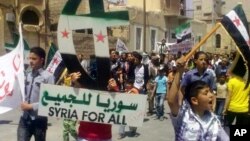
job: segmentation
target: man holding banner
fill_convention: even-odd
[[[17,133],[17,140],[20,141],[30,141],[30,140],[33,134],[34,135],[35,141],[45,141],[46,139],[47,121],[48,121],[47,117],[40,116],[39,117],[37,113],[38,111],[40,88],[41,83],[46,83],[53,84],[54,82],[54,77],[48,72],[43,69],[44,64],[45,60],[45,50],[40,47],[34,47],[30,50],[29,59],[29,63],[32,70],[26,75],[25,84],[25,100],[21,105],[21,109],[23,110],[23,114],[20,118],[20,120]]]

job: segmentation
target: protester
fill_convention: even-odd
[[[144,66],[141,62],[142,60],[142,56],[141,54],[137,52],[133,52],[134,62],[135,67],[134,72],[135,77],[133,87],[133,89],[131,90],[135,91],[139,91],[135,93],[137,93],[144,94],[146,91],[146,84],[149,78],[148,70],[148,66]]]
[[[212,69],[207,69],[208,65],[207,66],[208,61],[207,58],[208,60],[206,53],[202,51],[197,51],[194,56],[195,68],[191,70],[186,73],[185,74],[182,80],[181,85],[181,91],[185,96],[185,87],[189,84],[195,81],[200,80],[206,82],[210,88],[210,90],[214,93],[216,93],[216,78],[213,72],[212,73]],[[213,105],[214,105],[212,109],[210,110],[214,110],[215,106],[215,95],[213,98]]]
[[[118,86],[116,81],[114,80],[116,79],[111,78],[108,82],[108,86],[107,87],[109,91],[115,92],[119,92],[120,90],[119,91],[119,86]],[[125,125],[120,125],[119,131],[119,135],[118,140],[119,140],[125,137]]]
[[[225,102],[225,101],[227,94],[227,87],[226,76],[225,74],[221,74],[218,78],[217,87],[216,103],[215,113],[219,118],[221,121],[222,123],[223,116],[222,114]]]
[[[113,127],[109,124],[104,124],[89,122],[81,121],[78,130],[78,137],[77,141],[111,141],[112,137],[112,132],[111,127]],[[78,88],[84,88],[84,86],[77,81],[80,77],[81,76],[80,72],[73,72],[75,73],[71,73],[71,76],[72,86]]]
[[[217,77],[222,74],[227,75],[228,68],[229,62],[228,64],[228,59],[227,58],[223,58],[219,64],[217,66],[215,70],[216,75]]]
[[[148,100],[148,110],[147,115],[150,116],[154,114],[154,94],[155,96],[154,83],[155,85],[154,81],[157,74],[158,69],[157,69],[159,66],[159,57],[157,55],[153,54],[151,54],[151,60],[149,64],[149,80],[147,84]]]
[[[207,140],[212,141],[210,140],[217,141],[215,140],[229,141],[229,138],[222,127],[220,122],[216,116],[211,111],[213,94],[211,93],[209,85],[203,81],[199,80],[196,80],[187,84],[185,88],[185,93],[184,98],[180,106],[178,102],[180,97],[178,95],[180,87],[180,81],[182,74],[184,71],[184,58],[182,58],[177,60],[177,64],[178,70],[176,74],[168,95],[168,103],[170,108],[172,124],[173,124],[175,132],[175,140]]]
[[[249,108],[248,110],[249,102],[249,97],[250,87],[249,85],[246,89],[245,86],[246,84],[242,77],[237,76],[232,74],[231,78],[229,80],[227,85],[228,89],[228,93],[226,97],[226,101],[224,106],[223,113],[225,116],[224,118],[225,122],[225,126],[227,126],[232,125],[232,124],[236,117],[236,121],[235,125],[248,125],[249,123],[249,114],[248,116]]]
[[[33,134],[34,135],[35,141],[45,141],[46,139],[46,133],[48,121],[47,117],[40,116],[39,117],[37,113],[38,111],[39,99],[40,91],[40,87],[41,83],[53,84],[54,82],[54,77],[50,73],[43,69],[44,64],[45,60],[45,50],[40,47],[34,47],[30,49],[29,58],[29,62],[31,69],[31,71],[27,73],[25,83],[25,101],[21,104],[21,108],[23,111],[23,113],[20,119],[17,132],[17,140],[20,141],[30,141],[30,140]]]
[[[130,81],[134,81],[135,79],[135,73],[134,71],[136,66],[135,64],[135,60],[133,55],[132,52],[128,52],[127,54],[127,58],[125,66],[126,77],[127,77],[126,79]]]
[[[69,141],[69,135],[71,135],[75,140],[77,139],[77,135],[76,126],[77,122],[76,120],[68,119],[64,119],[63,122],[63,141]],[[71,74],[69,74],[66,72],[65,76],[64,74],[63,85],[66,86],[71,86]],[[66,70],[67,72],[67,69]]]
[[[152,97],[150,97],[151,100],[154,96],[154,94],[157,95],[155,97],[156,113],[156,119],[160,119],[162,122],[164,119],[164,102],[166,95],[167,91],[168,79],[165,74],[165,71],[164,66],[160,66],[158,72],[158,74],[155,79],[155,84],[154,88],[152,92],[153,92]],[[156,90],[155,94],[154,92]]]

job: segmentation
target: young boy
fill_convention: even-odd
[[[216,85],[217,85],[217,89],[216,102],[215,114],[218,116],[221,121],[222,121],[222,114],[225,103],[225,101],[227,94],[227,88],[226,75],[224,74],[220,74],[218,77],[218,81]]]
[[[165,74],[165,71],[164,66],[160,66],[159,71],[158,69],[158,74],[155,79],[155,83],[154,90],[152,92],[155,94],[152,94],[153,97],[150,98],[153,98],[155,96],[153,95],[156,94],[155,98],[156,110],[156,119],[160,119],[162,122],[164,119],[164,101],[166,96],[167,90],[168,79]],[[156,93],[153,92],[156,90]]]
[[[31,70],[31,71],[27,73],[25,81],[25,101],[21,104],[21,108],[23,112],[22,117],[21,115],[17,131],[17,140],[20,141],[30,141],[31,137],[34,136],[35,140],[36,141],[45,141],[46,139],[46,134],[48,122],[48,118],[43,116],[39,116],[38,113],[39,97],[40,93],[40,87],[41,83],[52,84],[54,84],[54,76],[45,70],[43,68],[46,56],[45,50],[43,48],[39,47],[34,47],[30,49],[29,58],[29,63]]]
[[[188,84],[185,89],[185,95],[183,96],[184,100],[180,106],[178,102],[180,97],[178,95],[179,90],[180,86],[180,79],[184,70],[184,59],[183,57],[177,60],[177,64],[178,70],[176,74],[172,85],[168,94],[168,102],[171,112],[171,119],[174,127],[176,139],[174,140],[205,140],[214,141],[219,140],[228,141],[229,139],[228,135],[225,132],[221,126],[220,122],[217,118],[211,111],[213,105],[212,101],[213,95],[210,90],[209,85],[203,81],[199,80],[194,81]]]

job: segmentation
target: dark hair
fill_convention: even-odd
[[[207,58],[208,60],[208,57],[206,53],[202,51],[199,51],[195,53],[194,58],[195,60],[199,58],[200,55],[204,54]]]
[[[39,47],[33,47],[30,49],[30,53],[33,53],[37,55],[41,58],[44,58],[45,60],[46,55],[45,50],[43,48]]]
[[[218,76],[218,78],[225,77],[226,78],[227,77],[225,72],[220,72],[222,73],[218,74],[217,78]]]
[[[133,50],[132,55],[140,61],[142,60],[142,55],[139,53],[135,51],[134,52]]]
[[[209,87],[209,85],[205,82],[200,80],[196,80],[198,81],[195,81],[191,83],[186,86],[185,91],[184,97],[191,105],[191,98],[193,97],[197,97],[200,90],[204,88]]]

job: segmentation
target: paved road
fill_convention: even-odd
[[[168,114],[164,114],[168,119],[163,120],[165,121],[154,120],[154,116],[145,116],[144,122],[143,126],[138,128],[138,136],[136,137],[131,137],[127,136],[120,141],[173,141],[174,139],[174,133],[172,125]],[[1,115],[0,116],[0,141],[16,141],[16,132],[18,124],[18,122],[21,112],[19,109],[17,109]],[[47,141],[61,141],[63,140],[62,133],[62,120],[60,119],[53,118],[49,118],[49,122],[52,125],[48,127],[47,137]],[[112,141],[117,141],[118,136],[118,132],[119,126],[114,125],[112,128],[113,137]],[[165,104],[166,112],[169,112],[169,108],[168,108],[167,104]],[[128,128],[126,128],[126,131],[128,131]],[[34,141],[34,139],[31,140]]]

